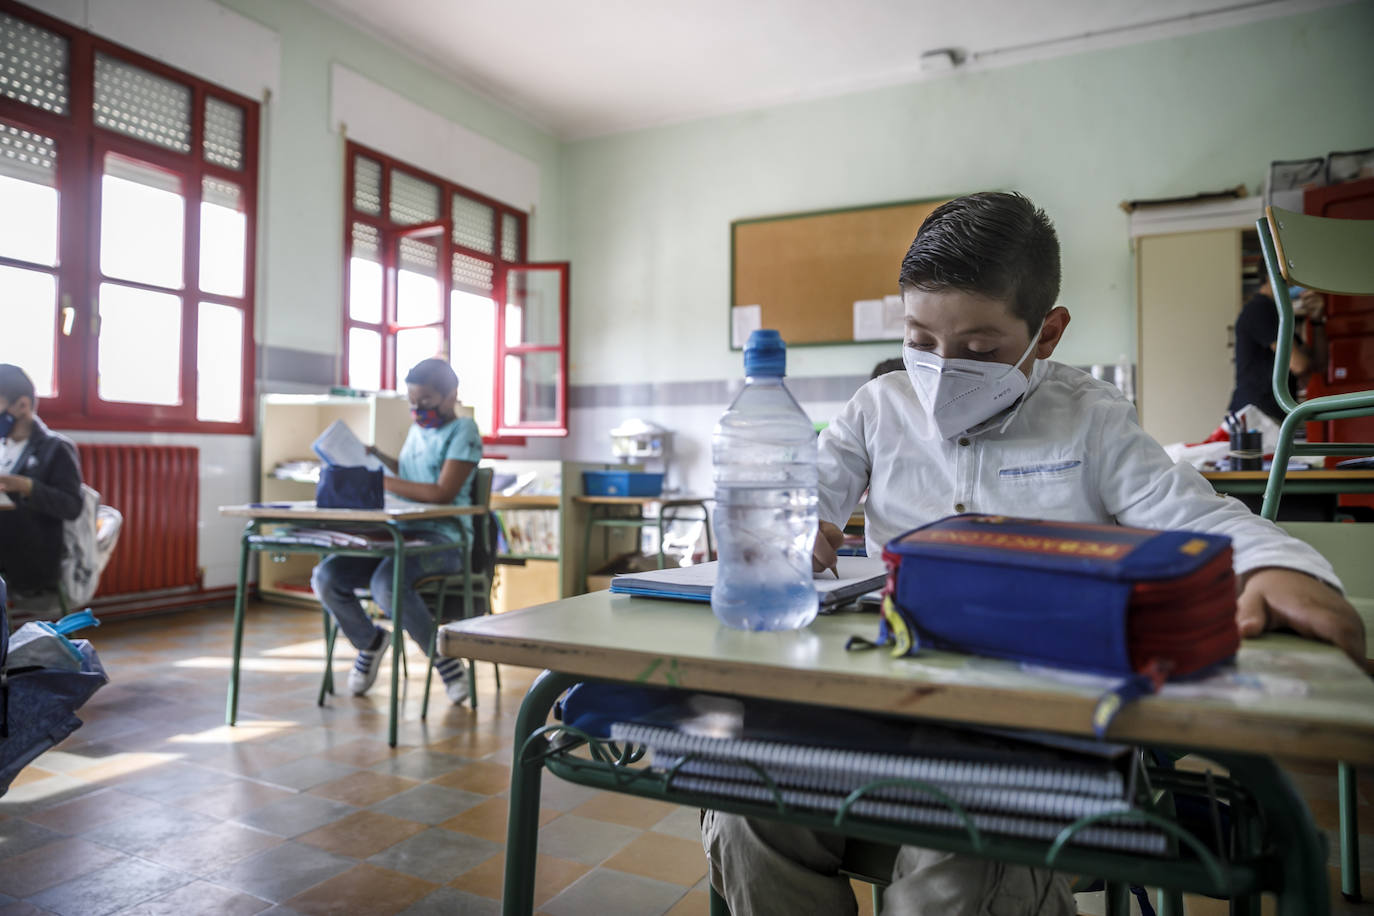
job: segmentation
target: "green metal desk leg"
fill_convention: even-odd
[[[331,695],[335,693],[333,681],[332,661],[335,642],[336,628],[333,624],[333,617],[327,609],[323,609],[322,614],[325,645],[325,669],[317,701],[317,706],[323,707],[326,693]]]
[[[710,562],[713,558],[713,549],[710,513],[704,501],[702,504],[706,543],[706,552],[705,561]]]
[[[394,549],[392,605],[392,656],[389,734],[388,743],[391,748],[397,747],[399,703],[399,680],[402,651],[403,614],[400,610],[405,556],[404,536],[396,523],[392,521],[387,524],[393,537]]]
[[[584,528],[584,534],[581,555],[579,559],[579,577],[575,586],[574,594],[581,594],[587,590],[587,578],[589,570],[589,555],[592,530],[595,526],[596,505],[587,505],[588,516]]]
[[[241,540],[241,550],[238,581],[236,591],[231,672],[226,709],[226,722],[230,727],[236,724],[242,638],[246,599],[247,577],[250,550],[248,538],[257,525],[253,520],[246,524]]]
[[[573,676],[546,671],[536,678],[522,702],[517,718],[514,740],[514,747],[517,757],[512,764],[503,904],[503,916],[530,916],[533,910],[533,891],[535,878],[540,787],[543,759],[524,760],[521,752],[528,737],[536,730],[544,725],[555,700],[580,679]]]
[[[1212,758],[1230,771],[1231,775],[1251,791],[1267,820],[1270,835],[1283,846],[1279,849],[1282,880],[1276,908],[1277,916],[1331,916],[1325,851],[1310,812],[1288,778],[1271,759],[1251,756],[1234,756],[1227,754]]]
[[[1358,810],[1356,770],[1352,765],[1342,762],[1338,764],[1338,784],[1339,790],[1341,875],[1342,893],[1349,902],[1359,902],[1362,897],[1360,881]]]
[[[710,916],[731,916],[728,905],[724,900],[716,891],[714,887],[710,887],[709,892]]]

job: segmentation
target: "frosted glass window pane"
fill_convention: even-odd
[[[489,205],[455,193],[452,198],[452,239],[454,243],[486,254],[494,254],[494,211]]]
[[[55,360],[56,336],[56,280],[51,274],[0,265],[0,363],[19,365],[33,380],[38,398],[56,395]]]
[[[177,176],[110,153],[106,158],[105,173],[102,180],[100,258],[101,271],[107,276],[176,289],[183,287],[184,215],[185,202],[180,190]]]
[[[243,355],[243,312],[238,308],[222,304],[201,302],[199,306],[198,322],[197,397],[197,418],[202,421],[223,422],[238,422],[241,418]]]
[[[381,386],[381,338],[377,332],[352,327],[349,332],[348,381],[350,387],[372,391],[379,390]]]
[[[237,186],[208,177],[203,179],[200,236],[200,288],[205,291],[233,297],[244,296],[246,263],[246,215],[242,210],[242,192]]]
[[[476,423],[485,434],[493,430],[495,359],[495,328],[496,306],[493,299],[457,290],[451,293],[451,332],[450,343],[451,363],[459,378],[459,396],[464,403],[474,408]]]
[[[423,360],[437,357],[444,358],[442,332],[440,327],[426,327],[424,328],[412,328],[398,331],[395,336],[397,375],[396,390],[406,391],[405,375],[417,364]]]
[[[393,221],[404,225],[432,222],[439,219],[440,211],[439,203],[440,189],[437,185],[393,168],[391,172],[390,201],[390,216]]]
[[[520,227],[519,220],[513,215],[508,213],[502,215],[502,230],[501,257],[505,262],[517,263],[521,261],[520,252],[521,248]]]
[[[349,315],[352,320],[378,325],[382,320],[382,281],[383,273],[381,263],[353,256],[349,263]]]
[[[207,161],[238,171],[243,166],[243,142],[244,112],[239,106],[207,96],[205,106],[205,123],[203,143],[203,152]]]
[[[180,403],[181,300],[178,296],[104,283],[99,294],[100,333],[98,347],[99,397],[104,401],[148,404],[175,405]]]
[[[459,253],[453,253],[453,275],[452,282],[454,287],[485,296],[490,295],[494,288],[494,268],[493,263]]]
[[[358,155],[355,159],[354,182],[354,207],[359,211],[373,215],[381,215],[381,164],[373,160]]]

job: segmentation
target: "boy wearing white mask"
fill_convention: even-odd
[[[1231,536],[1239,587],[1237,622],[1244,637],[1282,626],[1337,645],[1362,664],[1365,653],[1364,629],[1325,558],[1230,498],[1220,498],[1192,466],[1174,463],[1138,424],[1134,407],[1114,386],[1050,359],[1070,322],[1069,312],[1055,305],[1060,285],[1059,246],[1049,218],[1020,194],[983,192],[943,204],[927,217],[902,264],[900,278],[906,316],[905,373],[890,373],[866,383],[819,437],[820,530],[813,559],[818,570],[833,567],[842,526],[866,489],[866,540],[870,556],[903,532],[951,514],[973,512],[1162,529],[1186,528]],[[708,810],[701,826],[713,884],[735,915],[799,912],[853,914],[857,908],[847,879],[836,872],[846,845],[843,837]],[[1065,879],[1051,872],[904,846],[884,898],[884,912],[896,916],[1056,915],[1077,912]]]

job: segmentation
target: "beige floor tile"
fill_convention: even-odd
[[[332,761],[362,768],[371,767],[387,759],[412,752],[416,748],[407,746],[389,747],[384,735],[377,738],[358,738],[322,752],[319,756]]]
[[[437,744],[431,745],[429,749],[474,759],[480,758],[511,745],[513,739],[510,731],[502,734],[492,734],[470,733],[460,734]]]
[[[453,788],[484,795],[494,795],[506,791],[510,784],[510,768],[506,765],[482,761],[477,761],[431,780],[431,783],[449,788]]]
[[[686,887],[692,886],[706,874],[708,865],[701,844],[661,834],[647,832],[633,839],[621,850],[602,863],[604,867]]]
[[[113,789],[93,793],[31,813],[25,819],[31,822],[63,834],[77,834],[98,825],[121,817],[157,807],[156,803],[140,797]]]
[[[419,785],[418,781],[362,770],[311,788],[309,794],[331,799],[359,807],[366,807]]]
[[[676,904],[663,915],[666,916],[705,916],[710,912],[709,893],[702,891],[694,891],[688,893]]]
[[[434,890],[439,885],[408,875],[364,863],[327,880],[284,902],[284,907],[306,916],[317,914],[365,913],[369,916],[387,916],[402,911]]]
[[[536,855],[535,907],[544,904],[585,874],[591,870],[591,866],[548,856]],[[449,886],[480,896],[499,900],[503,897],[505,856],[501,854],[466,872],[449,882]]]
[[[55,841],[6,859],[0,869],[0,893],[18,898],[27,897],[50,887],[73,879],[126,857],[116,850],[77,838],[68,838]]]
[[[426,829],[426,825],[372,811],[360,811],[295,838],[299,842],[339,855],[363,859],[380,852]]]
[[[437,826],[459,832],[505,844],[507,834],[509,802],[507,798],[493,798],[462,812]],[[559,811],[541,808],[539,814],[539,823],[541,827],[561,815]]]
[[[249,780],[237,780],[211,792],[177,801],[178,807],[225,819],[236,818],[296,794],[289,790]]]
[[[39,782],[48,778],[56,774],[35,765],[31,765],[20,771],[11,783],[11,787],[16,787],[31,783]]]
[[[604,792],[591,800],[573,809],[570,813],[586,817],[644,829],[648,829],[676,810],[679,806],[650,799],[608,792]]]

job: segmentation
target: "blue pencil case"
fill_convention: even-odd
[[[344,467],[324,464],[321,469],[316,495],[316,505],[321,508],[381,509],[384,504],[383,470],[379,468],[374,470],[362,466]]]

